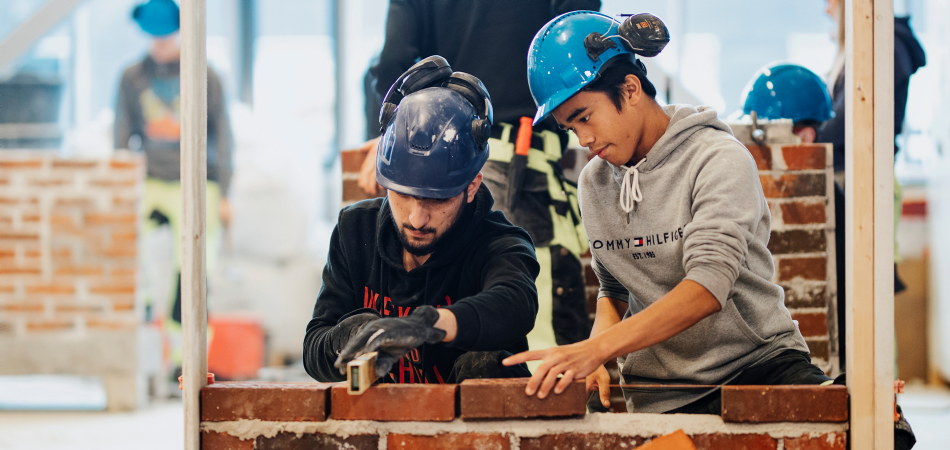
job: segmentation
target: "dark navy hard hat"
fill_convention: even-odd
[[[743,113],[748,114],[755,110],[758,118],[769,119],[790,119],[794,122],[809,120],[823,122],[834,117],[831,99],[827,86],[821,78],[810,70],[799,65],[789,64],[773,64],[760,69],[745,88],[743,104]]]
[[[473,133],[473,122],[482,119],[473,104],[457,91],[446,87],[429,87],[412,93],[402,98],[380,141],[378,148],[376,179],[378,183],[389,190],[422,198],[450,198],[462,193],[479,172],[488,158],[488,145],[486,140],[478,139]]]
[[[179,30],[179,8],[177,4],[174,0],[149,0],[135,6],[132,12],[132,17],[144,32],[156,37],[160,37],[169,35]]]

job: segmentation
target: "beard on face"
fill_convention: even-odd
[[[463,202],[458,209],[449,227],[442,234],[437,234],[436,229],[431,227],[415,228],[408,224],[399,224],[391,213],[390,216],[397,233],[396,233],[404,249],[411,254],[415,256],[423,256],[432,254],[439,246],[442,242],[443,237],[450,236],[455,228],[466,207],[466,203]],[[427,244],[414,244],[408,234],[408,231],[419,231],[432,234],[432,240]]]

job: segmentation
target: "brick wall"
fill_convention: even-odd
[[[828,372],[836,371],[837,349],[833,347],[837,331],[833,317],[829,318],[829,311],[834,311],[835,270],[834,265],[834,230],[833,187],[831,146],[823,144],[808,145],[774,145],[770,147],[748,146],[758,166],[764,193],[768,201],[772,217],[772,232],[769,245],[775,260],[775,281],[785,289],[786,303],[806,340],[815,363]],[[342,153],[343,206],[369,197],[357,187],[356,181],[365,152],[350,150]],[[584,266],[589,311],[592,315],[596,306],[597,279],[590,267],[590,255],[581,260]],[[774,128],[769,132],[779,137],[784,129]]]
[[[103,376],[111,408],[133,407],[139,396],[135,391],[141,388],[136,381],[136,346],[141,306],[136,303],[139,213],[144,166],[141,157],[122,152],[109,159],[62,159],[53,153],[36,151],[0,151],[0,347],[4,348],[4,363],[0,365],[0,373],[59,373]]]
[[[845,386],[726,387],[723,391],[723,416],[707,415],[618,414],[585,414],[586,393],[580,381],[563,393],[541,400],[524,396],[525,379],[469,380],[457,385],[376,385],[360,396],[347,395],[343,383],[216,383],[203,388],[201,400],[202,449],[340,448],[431,449],[455,448],[524,449],[633,448],[681,429],[698,449],[845,449],[847,435],[848,399]]]

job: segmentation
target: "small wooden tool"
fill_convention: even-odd
[[[347,363],[346,371],[347,377],[347,392],[351,395],[359,395],[366,391],[376,380],[375,371],[375,366],[377,355],[377,351],[360,355]]]

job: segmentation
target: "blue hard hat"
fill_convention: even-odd
[[[459,92],[448,87],[429,87],[411,93],[402,98],[387,125],[378,147],[376,179],[378,183],[387,189],[408,195],[424,198],[450,198],[462,193],[479,172],[488,158],[488,148],[487,139],[480,139],[473,124],[483,119],[471,102]]]
[[[149,0],[135,6],[132,12],[132,17],[144,32],[156,37],[162,37],[173,33],[179,30],[179,8],[177,4],[174,0]]]
[[[810,70],[799,65],[789,64],[771,64],[759,70],[746,87],[743,96],[743,112],[748,115],[754,110],[758,118],[771,119],[790,119],[794,122],[809,120],[823,122],[833,117],[832,102],[827,86],[821,78]]]
[[[601,67],[609,60],[617,55],[633,53],[625,44],[618,34],[621,23],[609,16],[595,11],[575,11],[560,15],[551,20],[537,32],[529,48],[527,60],[527,73],[529,86],[538,109],[534,119],[534,123],[541,121],[560,105],[596,78]],[[584,41],[592,33],[597,33],[615,43],[594,58],[590,57]]]

